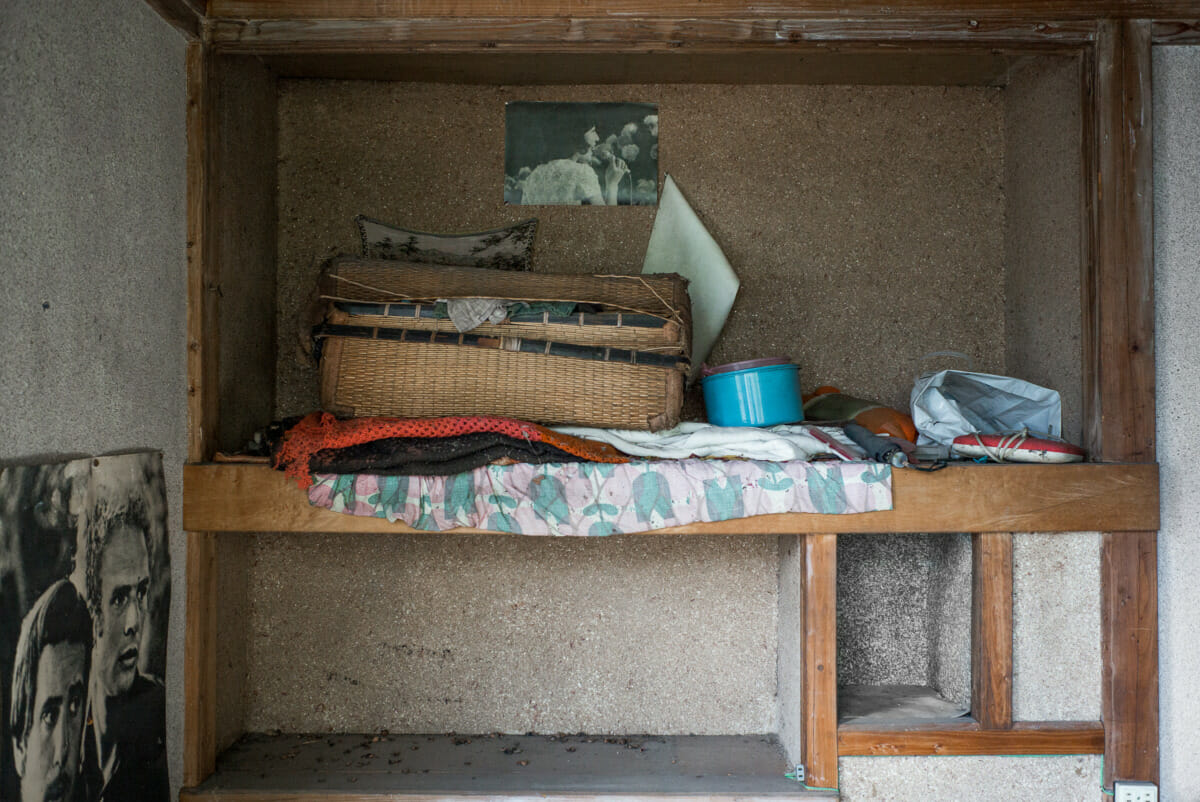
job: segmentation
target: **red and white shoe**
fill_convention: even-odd
[[[1084,459],[1085,453],[1081,448],[1063,441],[1034,437],[1023,431],[1013,433],[991,434],[966,434],[953,439],[952,450],[954,454],[971,458],[985,457],[996,462],[1053,463],[1057,464],[1079,462]]]

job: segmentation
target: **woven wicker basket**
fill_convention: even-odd
[[[557,342],[631,349],[688,356],[690,349],[691,317],[686,282],[677,275],[570,275],[507,271],[342,257],[334,260],[322,281],[322,294],[327,300],[365,303],[414,302],[430,304],[439,299],[483,297],[523,301],[567,301],[600,305],[605,311],[602,315],[577,314],[569,321],[551,322],[548,315],[540,322],[509,321],[496,325],[486,323],[473,331],[482,335],[523,337]],[[405,318],[368,314],[348,316],[349,324],[455,332],[451,321],[416,317]]]
[[[323,407],[338,414],[419,417],[483,414],[501,415],[545,423],[660,430],[678,423],[687,368],[690,313],[685,281],[677,276],[593,276],[536,274],[341,258],[322,282],[322,292],[328,300],[355,303],[431,302],[439,298],[490,297],[534,301],[572,301],[600,304],[603,314],[577,316],[574,321],[485,324],[466,337],[457,335],[449,321],[381,314],[353,315],[333,310],[327,322],[358,329],[326,327],[321,350],[321,394]],[[587,351],[587,359],[557,354]],[[588,325],[603,318],[605,325]]]

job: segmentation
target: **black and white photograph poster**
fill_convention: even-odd
[[[3,701],[0,746],[0,799],[24,802],[167,801],[170,793],[165,732],[165,674],[170,585],[166,500],[161,453],[145,452],[0,467],[0,697]]]
[[[652,103],[519,102],[506,103],[504,199],[510,205],[656,205],[658,184],[658,107]]]

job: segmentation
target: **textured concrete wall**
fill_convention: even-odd
[[[784,354],[799,362],[805,388],[829,384],[894,405],[906,405],[920,355],[949,348],[970,353],[979,369],[1000,373],[1004,365],[1002,92],[995,87],[630,85],[514,87],[335,81],[280,81],[278,409],[283,414],[304,413],[317,403],[315,371],[295,358],[296,324],[315,279],[314,259],[332,245],[352,252],[359,245],[352,217],[360,213],[426,231],[479,231],[536,215],[541,221],[533,258],[537,271],[637,273],[642,263],[654,218],[653,207],[507,207],[502,204],[505,100],[656,101],[661,115],[659,173],[670,173],[742,278],[740,294],[710,361],[716,363]]]
[[[803,597],[805,568],[803,536],[786,535],[779,538],[778,547],[779,566],[778,574],[777,653],[777,690],[778,736],[790,761],[800,762],[803,739],[802,700],[804,672],[803,667]]]
[[[1014,717],[1018,720],[1099,720],[1101,716],[1100,539],[1096,533],[1072,533],[1068,534],[1018,534],[1014,539],[1014,654],[1013,697]]]
[[[1005,291],[1006,373],[1059,391],[1063,408],[1063,437],[1075,443],[1081,438],[1082,396],[1080,205],[1081,153],[1080,66],[1077,58],[1029,58],[1014,69],[1004,91]]]
[[[1157,433],[1162,519],[1159,541],[1161,800],[1172,802],[1195,799],[1200,785],[1200,726],[1200,648],[1200,582],[1200,498],[1195,457],[1200,450],[1196,417],[1200,410],[1200,255],[1200,85],[1200,47],[1162,47],[1154,52],[1156,329],[1157,333]]]
[[[777,536],[558,538],[424,535],[264,535],[253,538],[249,571],[251,575],[246,724],[248,730],[370,732],[555,732],[698,734],[759,733],[776,731]]]
[[[296,321],[314,278],[313,259],[332,245],[351,252],[358,246],[352,218],[357,212],[431,231],[478,230],[537,214],[541,221],[534,261],[538,271],[633,272],[641,265],[654,216],[653,208],[504,207],[501,192],[505,100],[652,100],[660,103],[661,171],[672,174],[743,277],[742,292],[714,356],[714,362],[785,353],[800,361],[805,385],[828,382],[893,403],[905,404],[919,355],[951,347],[970,352],[982,369],[1001,371],[1003,364],[1003,303],[1002,90],[993,87],[657,86],[519,87],[287,80],[280,82],[278,412],[304,413],[316,403],[315,374],[294,356]],[[776,721],[774,625],[775,549],[762,567],[771,586],[729,580],[746,562],[745,547],[735,540],[711,541],[708,561],[688,561],[683,582],[702,588],[718,622],[723,608],[745,623],[745,638],[712,640],[696,657],[690,672],[717,686],[686,718],[695,732],[754,732]],[[295,697],[273,695],[271,667],[281,660],[250,644],[249,725],[293,727],[323,723]],[[293,540],[263,539],[251,569],[256,619],[271,621],[274,566],[294,564]],[[476,721],[486,728],[533,729],[521,707],[488,712],[490,704],[458,692],[464,707],[447,716],[413,709],[413,719],[463,730],[449,722]],[[628,669],[601,673],[589,694],[623,699],[628,672],[652,673],[676,660],[670,640],[639,642]],[[644,728],[673,732],[692,689],[682,687],[636,711]],[[606,545],[579,549],[571,559],[586,569],[611,561],[619,574],[642,570],[629,548]],[[440,646],[482,655],[498,647],[495,630],[483,619],[461,622],[473,635]],[[575,720],[557,714],[565,729],[631,726],[598,706],[579,705]],[[353,688],[334,685],[319,692],[352,721],[371,721]],[[532,586],[523,570],[498,565],[489,581],[527,586],[537,605],[552,604],[553,586]],[[303,654],[304,640],[277,642],[299,665],[328,663],[319,643]],[[322,583],[341,540],[311,543]],[[488,559],[496,541],[463,539],[457,546],[466,559]],[[539,639],[550,645],[570,642],[574,625],[562,618]],[[554,706],[572,687],[554,677],[534,695]],[[365,563],[391,561],[391,546],[381,540],[361,545]],[[411,591],[396,584],[382,589],[396,608],[410,603]],[[656,604],[664,612],[690,609],[692,601],[664,598]],[[763,624],[769,651],[757,649]],[[432,576],[444,567],[429,563],[421,570]],[[413,551],[406,560],[426,560],[425,551]],[[440,623],[411,621],[432,632]],[[508,694],[506,677],[494,690]],[[450,689],[463,684],[448,674]]]
[[[1101,756],[1028,757],[863,757],[839,759],[841,800],[845,802],[1008,802],[1015,799],[1033,802],[1094,802],[1101,797]]]
[[[34,0],[8,0],[0,14],[0,277],[0,355],[0,459],[58,453],[90,453],[150,447],[164,451],[170,513],[173,594],[168,649],[168,741],[173,782],[180,782],[182,747],[184,552],[180,530],[181,466],[185,452],[185,88],[183,39],[140,0],[102,3],[67,0],[52,7]]]

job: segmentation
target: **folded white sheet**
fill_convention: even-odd
[[[818,429],[833,438],[848,451],[862,459],[867,457],[838,427],[818,427],[806,425],[779,425],[771,427],[725,427],[696,422],[684,422],[671,429],[655,433],[639,431],[567,426],[553,428],[557,431],[578,437],[607,442],[627,455],[671,459],[684,459],[690,457],[718,457],[772,461],[809,461],[818,455],[835,453],[827,444],[812,434],[810,430]]]

